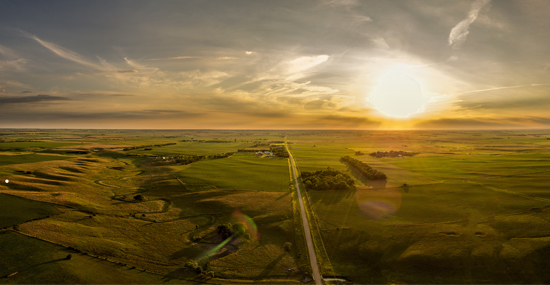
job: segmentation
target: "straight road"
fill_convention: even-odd
[[[293,172],[293,176],[295,181],[295,185],[298,195],[298,199],[300,207],[305,236],[312,270],[312,274],[316,285],[322,285],[322,277],[319,270],[316,256],[312,238],[310,229],[302,198],[298,181],[295,163],[294,159],[290,151],[286,142],[286,136],[285,138],[285,147],[289,155],[289,158],[291,162],[291,167]]]

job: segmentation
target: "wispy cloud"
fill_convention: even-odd
[[[69,60],[79,64],[103,71],[104,67],[95,63],[89,61],[77,53],[70,50],[49,42],[42,40],[36,36],[23,31],[20,31],[23,35],[34,40],[57,55],[67,60]]]
[[[1,45],[0,46],[0,71],[5,70],[14,70],[19,72],[25,70],[25,65],[27,62],[27,60],[18,56],[17,54],[10,49]]]
[[[200,59],[204,58],[211,59],[225,60],[234,59],[238,59],[238,57],[228,56],[212,57],[192,56],[176,56],[178,57],[159,58],[147,59],[150,60],[173,60],[192,59]],[[247,51],[246,54],[248,55],[252,54],[252,52]]]
[[[71,100],[65,97],[46,95],[37,95],[35,96],[13,97],[0,97],[0,105],[12,104],[16,104],[33,103],[46,101],[50,101]]]
[[[483,89],[473,90],[469,91],[461,92],[456,95],[459,95],[466,94],[483,92],[499,90],[506,89],[522,88],[527,87],[547,86],[550,86],[550,84],[524,84],[526,85],[507,86],[496,87]]]
[[[469,32],[469,26],[475,21],[478,16],[481,9],[492,0],[475,0],[472,4],[467,18],[466,18],[456,25],[451,31],[448,40],[448,44],[454,48],[452,49],[459,49],[460,47],[465,41]]]
[[[173,60],[190,59],[194,59],[203,58],[199,56],[178,56],[176,57],[163,58],[159,58],[149,59],[150,60]]]

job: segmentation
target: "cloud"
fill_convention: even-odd
[[[449,46],[451,46],[455,49],[459,49],[462,44],[466,41],[467,36],[469,33],[469,26],[475,21],[478,16],[481,9],[492,0],[475,0],[472,4],[467,18],[458,23],[451,31],[449,35],[448,42]]]
[[[46,95],[36,95],[36,96],[14,97],[0,97],[0,105],[13,104],[21,104],[34,103],[48,101],[58,101],[71,100],[65,97]]]
[[[67,60],[102,71],[105,69],[103,66],[96,64],[85,59],[80,55],[70,50],[49,42],[42,40],[36,36],[22,31],[21,32],[23,35],[36,41],[43,46],[59,56]]]
[[[25,66],[28,61],[24,58],[20,58],[17,54],[10,49],[1,45],[0,46],[0,55],[3,55],[0,59],[0,71],[5,70],[10,70],[19,71],[17,72],[25,71]]]
[[[356,127],[363,127],[367,126],[371,127],[375,127],[379,126],[382,122],[374,121],[366,117],[354,116],[332,115],[328,115],[324,116],[317,117],[317,120],[325,123],[341,125],[348,126],[348,127],[352,125]]]
[[[522,88],[527,87],[549,86],[550,86],[550,84],[525,84],[523,85],[509,86],[505,86],[489,88],[476,90],[467,91],[459,93],[457,95],[473,93],[477,93],[482,92],[492,91],[506,89]]]
[[[287,65],[287,72],[291,74],[294,74],[314,67],[318,65],[327,61],[329,57],[328,55],[318,55],[316,56],[305,56],[297,58],[286,63]]]
[[[176,57],[163,58],[159,58],[149,59],[150,60],[172,60],[189,59],[196,59],[201,58],[203,57],[195,56],[178,56]]]
[[[491,118],[475,117],[473,118],[443,118],[423,121],[415,124],[415,127],[429,129],[498,129],[515,128],[544,127],[546,128],[550,126],[550,118],[540,117],[519,117]]]

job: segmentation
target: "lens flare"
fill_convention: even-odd
[[[253,220],[248,216],[243,214],[243,213],[238,210],[236,210],[232,215],[233,221],[236,222],[241,222],[245,224],[246,228],[246,232],[250,234],[251,239],[259,239],[260,236],[258,232],[257,227]]]
[[[216,246],[198,256],[195,260],[199,260],[209,256],[215,253],[221,249],[235,237],[233,236],[231,236],[229,237]]]
[[[401,192],[395,188],[384,188],[386,189],[374,190],[356,190],[356,197],[360,211],[370,219],[377,220],[387,217],[397,212],[401,205]]]

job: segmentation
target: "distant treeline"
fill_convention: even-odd
[[[12,140],[8,140],[0,139],[0,143],[5,143],[22,142],[42,142],[44,141],[34,140],[22,139]]]
[[[238,149],[237,152],[255,152],[253,153],[260,151],[269,151],[269,149],[265,148],[267,149]]]
[[[160,147],[170,145],[175,145],[178,143],[165,143],[165,144],[147,145],[137,146],[124,148],[123,151],[135,150],[137,149],[148,148],[148,150],[151,150],[152,147]]]
[[[392,150],[388,152],[379,152],[381,151],[371,153],[368,155],[379,158],[384,157],[397,157],[402,156],[400,157],[409,156],[413,156],[421,153],[419,152],[415,152],[397,151]]]
[[[179,155],[174,157],[170,157],[170,159],[164,160],[155,163],[153,163],[157,165],[166,164],[171,164],[169,163],[176,164],[181,164],[185,165],[189,164],[206,159],[217,159],[226,158],[234,154],[236,152],[227,152],[229,153],[224,153],[206,156],[207,155]]]
[[[349,164],[354,168],[361,174],[367,178],[373,180],[386,180],[387,178],[386,174],[383,173],[371,167],[365,163],[353,158],[349,156],[345,156],[341,158],[341,160]]]
[[[232,141],[228,140],[227,141],[221,140],[194,140],[190,139],[192,140],[182,140],[179,142],[190,142],[207,143],[229,143],[236,142],[236,140]]]
[[[329,167],[328,166],[327,170],[323,170],[312,172],[301,172],[301,177],[307,190],[351,190],[356,189],[355,185],[355,181],[347,174],[340,171],[334,170]]]

